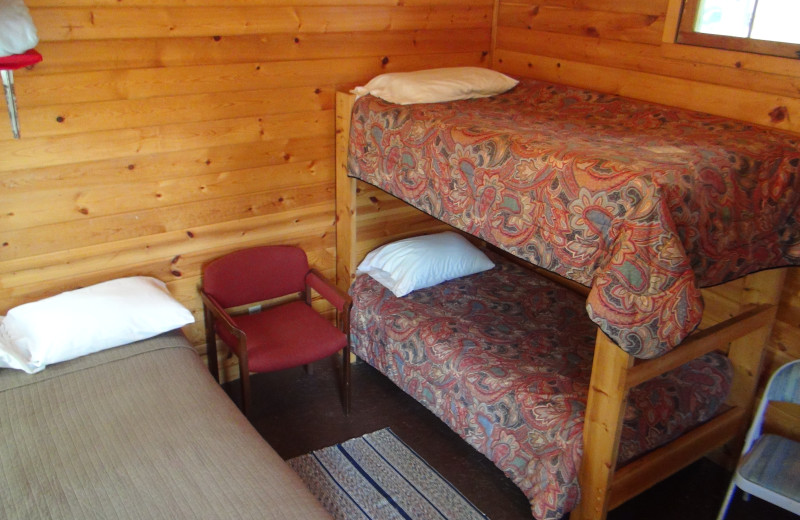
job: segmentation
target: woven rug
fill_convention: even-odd
[[[400,519],[432,520],[437,519],[467,520],[487,518],[456,489],[388,428],[289,460],[289,464],[301,477],[325,508],[338,520],[366,519],[385,520]]]

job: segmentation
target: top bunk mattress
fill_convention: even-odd
[[[0,436],[5,444],[0,452],[0,518],[9,519],[56,518],[60,519],[221,518],[330,518],[296,475],[258,434],[216,383],[184,335],[175,332],[53,365],[33,376],[10,369],[0,370]]]
[[[437,218],[539,266],[591,287],[586,307],[593,321],[626,351],[640,358],[657,357],[675,346],[698,325],[704,308],[699,288],[719,284],[762,269],[800,264],[800,138],[719,117],[533,80],[523,80],[512,91],[494,97],[435,104],[395,105],[369,95],[356,101],[352,116],[348,165],[350,175],[386,191]]]

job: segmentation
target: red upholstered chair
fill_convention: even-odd
[[[350,393],[350,369],[349,316],[351,299],[309,266],[305,252],[300,248],[288,246],[263,246],[236,251],[212,261],[203,269],[203,285],[200,291],[204,306],[209,368],[215,378],[219,380],[216,347],[216,335],[220,338],[238,358],[242,393],[242,411],[247,414],[250,407],[249,372],[268,372],[303,365],[326,357],[343,350],[341,390],[345,414],[349,413]],[[312,288],[337,309],[338,328],[311,307]]]

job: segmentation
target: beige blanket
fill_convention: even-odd
[[[262,519],[329,518],[288,466],[256,432],[211,377],[194,350],[180,334],[174,333],[52,366],[39,374],[29,375],[7,369],[0,372],[0,519],[168,519],[257,518]]]

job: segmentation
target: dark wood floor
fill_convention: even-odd
[[[350,415],[345,417],[339,400],[338,375],[332,358],[315,363],[312,375],[300,368],[269,374],[259,374],[252,377],[253,407],[250,420],[262,435],[285,460],[290,458],[386,427],[392,430],[454,485],[492,520],[531,519],[527,498],[493,464],[468,445],[432,414],[367,364],[360,361],[352,366],[352,406]],[[608,514],[610,520],[714,520],[728,484],[729,473],[707,460],[701,460]],[[797,519],[794,515],[752,497],[748,503],[736,497],[727,517],[731,520],[758,519],[783,520]],[[238,384],[224,386],[232,398],[238,402]]]

